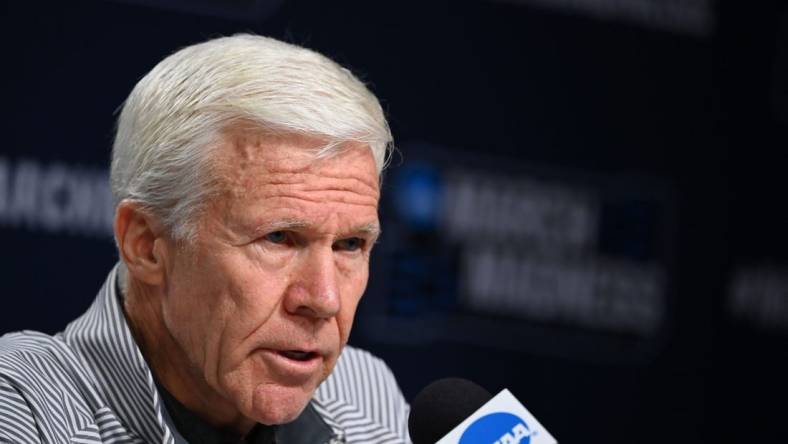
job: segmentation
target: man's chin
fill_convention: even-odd
[[[303,411],[311,399],[314,391],[309,391],[302,387],[291,387],[272,385],[261,385],[256,388],[253,395],[251,418],[260,423],[268,425],[285,424],[294,421]]]

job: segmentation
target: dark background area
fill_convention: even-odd
[[[27,161],[100,171],[108,166],[116,110],[138,79],[174,49],[222,35],[251,31],[310,47],[334,58],[367,81],[386,109],[400,153],[384,185],[384,194],[396,192],[397,174],[414,159],[474,164],[476,158],[507,171],[563,171],[551,177],[593,177],[592,182],[639,190],[658,190],[661,213],[657,262],[667,272],[663,319],[656,330],[640,337],[558,323],[510,319],[506,330],[488,330],[474,342],[396,329],[416,326],[408,322],[390,323],[392,330],[384,334],[364,324],[364,316],[392,299],[390,275],[385,272],[398,253],[385,247],[388,234],[407,231],[384,205],[384,238],[351,342],[369,349],[388,361],[409,400],[430,381],[447,376],[467,377],[495,392],[507,386],[561,443],[788,442],[784,423],[788,341],[788,302],[773,304],[771,322],[731,307],[732,281],[744,270],[788,271],[785,149],[788,145],[788,9],[780,2],[710,2],[708,25],[687,29],[567,9],[563,1],[364,2],[276,1],[96,1],[64,2],[2,2],[2,133],[0,159],[10,168]],[[55,333],[85,310],[117,258],[111,236],[49,229],[2,214],[10,183],[0,183],[0,260],[5,289],[0,310],[0,334],[23,328]],[[522,333],[523,346],[500,346],[511,339],[511,327]],[[776,286],[777,300],[788,301],[788,286]],[[441,257],[440,244],[418,243]],[[612,6],[623,1],[576,2]],[[476,319],[499,318],[470,313]]]

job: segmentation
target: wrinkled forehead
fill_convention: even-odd
[[[379,179],[373,153],[368,144],[360,142],[331,143],[323,138],[291,133],[279,133],[242,127],[230,129],[224,132],[213,155],[212,169],[216,177],[222,184],[242,188],[259,186],[262,178],[267,183],[312,180],[310,181],[333,180],[344,183],[337,186],[352,186],[365,193],[379,196]]]

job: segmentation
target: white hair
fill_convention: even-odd
[[[115,207],[124,199],[133,200],[159,219],[177,240],[191,240],[195,234],[197,216],[215,189],[215,181],[208,173],[212,150],[218,146],[223,130],[240,121],[250,122],[267,131],[311,135],[326,140],[326,145],[314,154],[319,158],[339,152],[341,144],[351,141],[366,143],[370,147],[380,175],[390,156],[392,137],[379,101],[351,72],[322,55],[307,49],[266,37],[242,34],[212,40],[184,48],[164,59],[139,81],[125,102],[119,118],[113,149],[110,180]]]

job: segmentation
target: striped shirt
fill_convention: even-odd
[[[115,266],[89,310],[54,336],[32,331],[15,332],[0,337],[0,443],[159,443],[176,444],[177,431],[171,430],[152,373],[134,339],[124,316],[116,289],[117,271]],[[316,390],[311,404],[333,432],[331,443],[409,443],[406,425],[409,408],[391,372],[382,360],[365,351],[346,346],[332,374]]]

